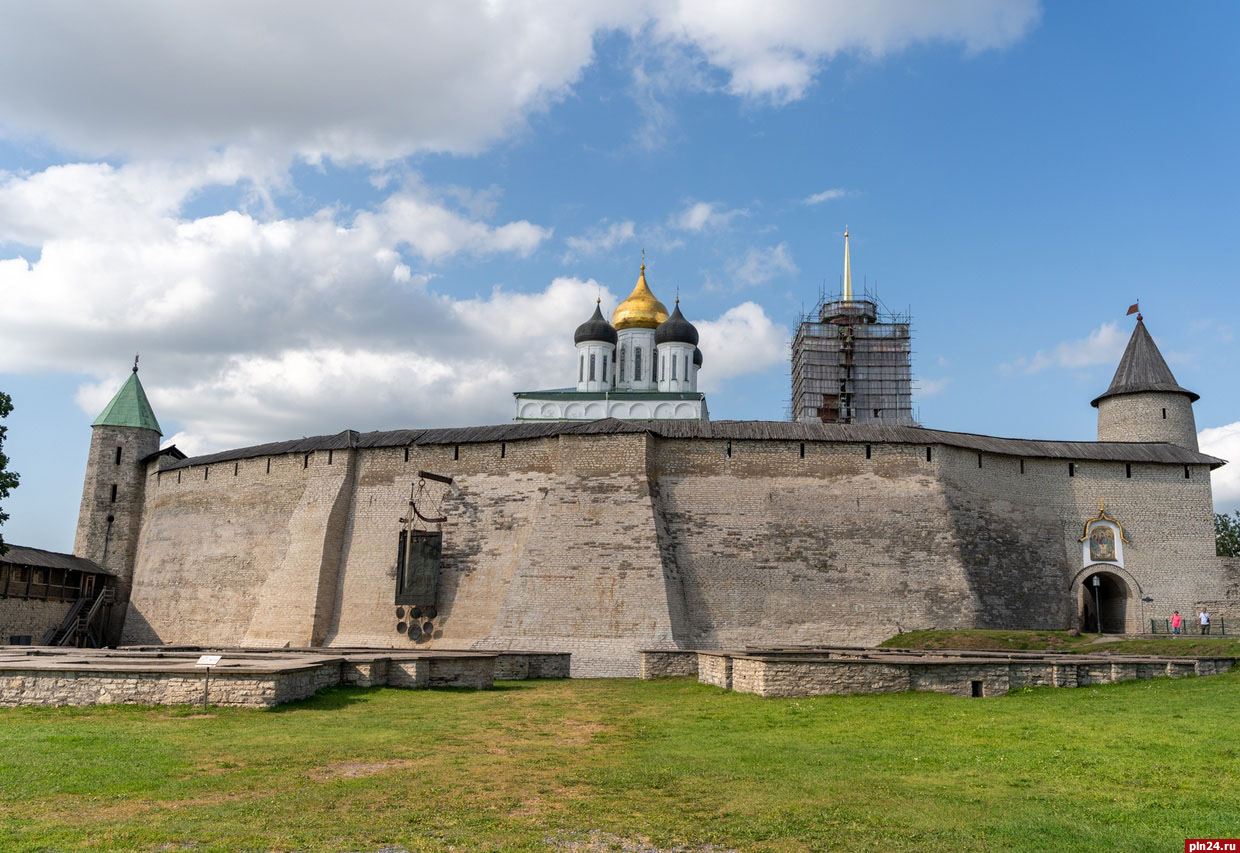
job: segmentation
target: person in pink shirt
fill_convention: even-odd
[[[1170,623],[1172,634],[1181,634],[1182,618],[1178,610],[1175,610],[1170,620]]]

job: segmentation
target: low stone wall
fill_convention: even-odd
[[[324,688],[342,685],[367,687],[384,685],[404,688],[461,687],[483,690],[492,686],[494,669],[501,656],[495,653],[424,653],[415,655],[371,653],[360,650],[334,658],[315,651],[283,650],[269,653],[243,650],[215,650],[223,653],[225,663],[211,670],[208,703],[222,706],[264,708],[309,697]],[[0,706],[123,704],[165,705],[202,703],[206,672],[194,665],[201,649],[94,650],[11,647],[0,651]],[[569,677],[569,654],[512,652],[503,654],[505,677]]]
[[[501,652],[497,654],[494,666],[494,680],[520,680],[540,678],[569,678],[571,654],[565,653],[522,652]]]
[[[675,650],[644,650],[639,653],[639,677],[644,680],[674,676],[696,676],[698,672],[698,655],[697,651]]]
[[[1032,654],[1015,655],[1008,661],[997,655],[972,657],[966,653],[945,653],[940,659],[925,655],[903,656],[883,650],[848,650],[833,654],[824,650],[820,653],[795,654],[725,653],[698,652],[699,682],[768,697],[780,697],[916,691],[930,691],[962,696],[997,696],[1022,687],[1039,686],[1072,687],[1111,683],[1124,680],[1220,674],[1231,670],[1236,662],[1230,658],[1118,658],[1053,655],[1042,658]]]
[[[198,704],[204,700],[204,677],[181,674],[83,671],[10,671],[0,672],[0,706],[127,704],[156,705]],[[330,678],[332,667],[315,667],[303,670],[258,674],[212,674],[207,694],[208,704],[233,707],[265,708],[311,696],[322,687],[324,678]]]
[[[699,681],[726,689],[732,689],[733,683],[733,658],[726,654],[707,652],[698,652],[696,656]]]
[[[493,684],[493,673],[495,656],[485,656],[455,657],[433,657],[429,659],[428,687],[462,687],[478,689],[490,688]]]

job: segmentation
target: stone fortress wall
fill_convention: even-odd
[[[1154,608],[1186,610],[1227,587],[1222,561],[1214,557],[1208,456],[1136,445],[1129,462],[1113,459],[1024,456],[978,451],[941,442],[933,430],[902,429],[900,437],[926,435],[926,443],[900,440],[801,441],[778,438],[677,437],[676,429],[635,429],[611,433],[568,430],[505,441],[469,440],[470,430],[442,430],[438,440],[401,446],[357,446],[218,461],[152,462],[148,469],[134,580],[122,642],[278,647],[292,645],[571,651],[573,675],[637,675],[639,649],[871,643],[913,628],[1064,628],[1076,623],[1084,567],[1079,537],[1101,501],[1125,529],[1123,577],[1135,606],[1143,594],[1155,598]],[[434,633],[414,639],[397,631],[394,603],[397,538],[419,470],[454,478],[453,488],[427,480],[425,498],[446,518]],[[1128,607],[1129,630],[1136,630],[1144,615]],[[727,434],[727,422],[715,422],[713,435]]]

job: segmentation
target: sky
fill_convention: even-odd
[[[1237,316],[1240,312],[1238,105],[1240,4],[999,0],[556,2],[115,2],[0,3],[0,389],[14,398],[5,449],[22,482],[7,501],[6,542],[71,551],[91,423],[126,377],[135,356],[165,439],[191,454],[337,431],[506,423],[514,416],[513,391],[569,386],[574,378],[572,333],[600,299],[608,312],[633,288],[644,248],[649,286],[699,327],[705,361],[699,378],[714,419],[785,419],[790,393],[788,344],[800,313],[840,285],[844,227],[849,229],[855,288],[873,290],[888,310],[912,313],[915,416],[927,427],[1004,436],[1088,441],[1097,435],[1092,399],[1106,388],[1134,324],[1124,311],[1135,301],[1180,384],[1202,395],[1195,408],[1203,451],[1240,463]],[[1240,509],[1240,464],[1214,472],[1216,510]]]

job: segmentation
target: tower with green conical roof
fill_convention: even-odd
[[[158,452],[162,432],[138,376],[138,361],[136,356],[132,373],[93,424],[73,554],[93,560],[116,576],[115,592],[116,601],[112,611],[113,629],[118,630],[123,621],[130,589],[145,495],[148,457]]]

